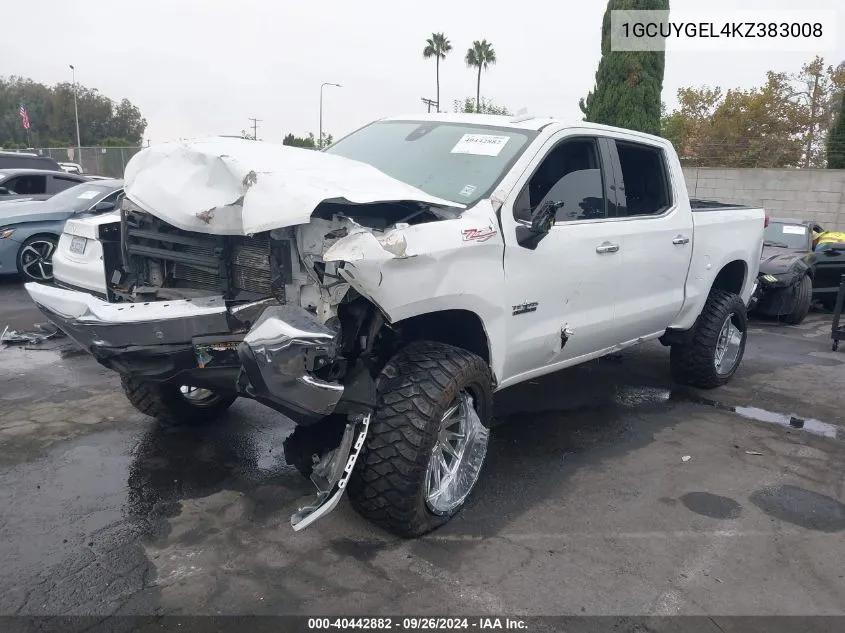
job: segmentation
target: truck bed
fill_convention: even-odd
[[[740,210],[746,210],[753,207],[731,203],[725,203],[712,200],[709,200],[690,198],[690,204],[692,212],[713,211]]]

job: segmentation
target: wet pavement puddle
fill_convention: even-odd
[[[812,418],[807,418],[789,414],[774,412],[756,407],[726,405],[717,401],[697,396],[683,394],[683,399],[698,404],[737,414],[743,418],[776,425],[781,427],[806,431],[811,434],[831,439],[837,439],[839,435],[839,428],[835,425]]]

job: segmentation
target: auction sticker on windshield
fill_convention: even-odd
[[[507,136],[478,134],[464,134],[452,149],[450,153],[457,154],[466,154],[486,156],[498,156],[511,137]]]
[[[781,231],[785,234],[789,234],[802,235],[806,234],[806,227],[802,226],[792,225],[784,225]]]
[[[79,199],[91,199],[95,197],[99,191],[95,190],[87,190],[82,192],[76,197]]]

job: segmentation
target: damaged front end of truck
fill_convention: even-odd
[[[414,231],[422,225],[460,218],[463,206],[435,198],[361,163],[308,150],[272,147],[238,139],[218,139],[202,142],[168,144],[142,151],[126,168],[126,197],[121,210],[120,231],[103,247],[109,301],[65,288],[28,283],[27,290],[46,316],[92,354],[103,365],[133,380],[187,386],[254,399],[290,417],[298,426],[285,445],[286,458],[317,486],[317,501],[291,516],[292,528],[300,530],[331,510],[338,502],[361,451],[376,404],[376,376],[400,340],[388,316],[369,291],[382,284],[381,262],[425,256],[434,243],[430,235]]]

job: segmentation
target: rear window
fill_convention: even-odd
[[[806,225],[793,223],[775,222],[770,222],[764,231],[764,246],[794,249],[809,249],[809,229]]]

